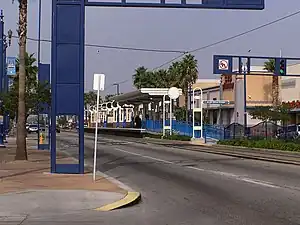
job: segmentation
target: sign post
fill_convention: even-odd
[[[172,135],[172,116],[173,104],[172,104],[174,99],[175,101],[180,95],[179,89],[175,87],[171,87],[168,91],[168,95],[170,98],[170,119],[169,117],[170,121],[170,135]]]
[[[96,171],[97,153],[98,134],[98,129],[99,109],[100,91],[103,91],[104,89],[105,79],[105,75],[103,74],[94,74],[93,88],[96,92],[97,90],[97,94],[96,113],[96,122],[95,135],[94,152],[94,156],[93,175],[93,180],[95,183],[96,177]]]

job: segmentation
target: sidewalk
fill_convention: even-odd
[[[14,158],[16,146],[14,140],[10,139],[6,149],[0,149],[0,222],[10,217],[57,215],[61,213],[75,213],[79,211],[92,210],[123,199],[127,194],[127,190],[122,189],[118,184],[98,175],[95,183],[93,182],[91,173],[87,170],[85,175],[59,174],[50,174],[50,156],[49,151],[35,150],[29,149],[33,142],[29,140],[28,157],[29,161],[15,161]],[[57,159],[57,163],[74,163],[74,159],[70,157],[58,153]]]

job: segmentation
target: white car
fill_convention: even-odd
[[[38,125],[34,124],[30,124],[28,127],[28,130],[27,128],[28,133],[37,133],[38,131]]]

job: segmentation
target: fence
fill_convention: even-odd
[[[193,136],[193,129],[192,124],[182,121],[173,120],[172,123],[172,133],[191,137]],[[203,126],[204,130],[203,136],[205,136],[208,138],[216,139],[219,140],[224,138],[224,128],[223,126],[213,125],[205,125]],[[163,131],[163,125],[162,120],[147,120],[142,122],[142,128],[143,128],[149,131],[157,133],[162,133]],[[201,135],[200,131],[195,131],[195,137],[199,139]],[[166,119],[165,125],[168,126],[170,125],[170,121]],[[198,125],[197,122],[196,125]]]
[[[205,124],[203,128],[204,136],[208,138],[219,140],[228,139],[238,139],[246,137],[252,139],[262,139],[273,138],[290,139],[294,139],[298,131],[300,134],[300,126],[294,125],[284,127],[271,122],[261,122],[253,126],[249,127],[245,129],[243,125],[237,123],[233,123],[227,126],[217,125],[213,125]],[[193,131],[192,124],[188,123],[184,121],[180,121],[172,120],[172,130],[173,134],[178,134],[193,137]],[[162,126],[163,128],[162,120],[152,121],[154,120],[148,120],[142,122],[142,128],[152,132],[158,133],[162,133]],[[198,138],[201,136],[199,131],[195,133],[195,137]],[[166,120],[166,126],[169,126],[169,120]]]
[[[243,125],[235,123],[231,124],[228,126],[224,128],[224,139],[237,139],[241,138],[246,137],[250,139],[263,139],[261,138],[267,139],[276,138],[288,140],[286,139],[294,139],[298,137],[299,135],[300,130],[300,126],[298,125],[281,126],[276,124],[272,122],[261,122],[251,127],[247,127],[246,130]]]

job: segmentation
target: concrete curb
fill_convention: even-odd
[[[196,146],[202,147],[198,149],[194,149],[188,148],[192,146],[175,146],[171,148],[173,148],[197,152],[201,152],[213,154],[229,156],[247,159],[265,161],[277,163],[295,165],[300,166],[300,161],[279,159],[274,157],[270,155],[263,156],[264,152],[265,153],[276,153],[281,154],[277,156],[280,157],[280,156],[284,157],[285,155],[283,154],[287,152],[281,152],[277,150],[273,150],[269,151],[268,149],[252,149],[254,150],[261,151],[261,153],[255,152],[251,153],[253,154],[261,154],[262,156],[254,155],[253,155],[252,156],[250,152],[237,153],[239,152],[230,152],[230,148],[227,145],[225,151],[220,151],[219,149],[224,146],[220,146],[198,145],[193,145],[193,147]],[[157,143],[149,142],[147,143],[154,144],[163,146],[165,145],[161,142],[162,143],[155,142]],[[240,149],[234,146],[235,147],[233,149],[237,150]],[[285,156],[287,157],[291,157],[291,155],[288,155],[289,153]],[[226,150],[229,150],[229,151],[226,152]],[[294,153],[292,152],[291,152],[292,155]],[[211,150],[208,149],[213,149]]]
[[[109,211],[121,208],[132,206],[139,203],[142,197],[140,192],[137,192],[125,184],[114,178],[106,174],[99,171],[96,171],[96,176],[97,174],[103,177],[111,182],[115,184],[122,189],[126,190],[127,192],[124,198],[121,199],[114,202],[98,208],[97,208],[93,210],[100,211]],[[71,157],[72,157],[75,162],[78,162],[78,159],[74,158],[71,154],[65,151],[58,151]],[[87,163],[83,165],[87,168],[92,168],[92,166]]]
[[[184,149],[187,150],[197,152],[201,152],[213,154],[229,156],[241,158],[245,159],[249,159],[263,161],[271,162],[276,163],[287,164],[300,166],[300,162],[294,161],[284,160],[273,158],[267,157],[263,157],[250,155],[235,153],[226,152],[214,151],[199,149],[201,150],[188,149]],[[175,148],[180,149],[182,149],[183,148],[177,147]]]
[[[134,205],[139,203],[141,199],[141,194],[138,192],[127,192],[126,196],[122,199],[117,201],[110,204],[105,205],[101,207],[94,209],[96,211],[109,211],[126,207]]]

